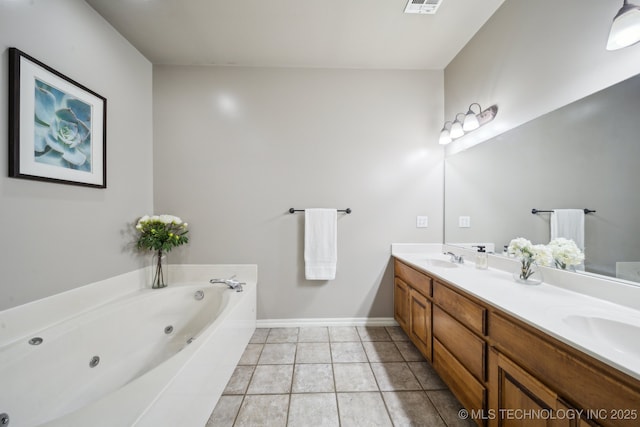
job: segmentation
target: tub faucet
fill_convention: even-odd
[[[450,260],[452,263],[463,264],[464,264],[464,259],[462,254],[458,256],[451,252],[446,252],[445,255],[450,255]]]
[[[236,291],[237,292],[241,292],[243,291],[243,287],[241,287],[247,283],[243,282],[239,282],[238,280],[234,279],[236,275],[234,275],[227,279],[212,279],[211,278],[210,283],[214,284],[217,283],[222,283],[226,284],[229,288]]]

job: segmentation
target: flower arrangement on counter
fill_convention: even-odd
[[[554,239],[546,245],[539,244],[534,246],[529,240],[520,237],[512,240],[507,249],[508,255],[519,258],[521,262],[521,267],[519,273],[513,277],[527,283],[535,272],[534,265],[547,266],[554,264],[558,268],[564,270],[571,266],[580,265],[585,259],[584,253],[581,251],[573,240],[564,238],[558,238]]]
[[[573,240],[564,238],[557,238],[548,243],[548,247],[550,248],[556,267],[565,270],[567,267],[579,265],[584,261],[585,257],[583,252],[581,251]]]
[[[511,241],[507,250],[509,255],[517,257],[521,260],[521,266],[519,274],[519,278],[524,281],[529,280],[534,273],[533,267],[534,263],[543,266],[549,266],[553,261],[551,250],[545,245],[540,244],[534,245],[528,240],[524,238],[517,238],[512,240]]]
[[[152,288],[161,288],[166,286],[163,269],[163,260],[165,253],[170,251],[173,248],[188,243],[187,229],[188,224],[182,221],[179,217],[171,215],[155,215],[151,216],[145,215],[139,219],[136,225],[136,229],[139,233],[137,244],[137,248],[142,249],[154,250],[154,276],[152,284]]]

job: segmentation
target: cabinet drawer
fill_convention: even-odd
[[[438,339],[459,362],[481,382],[486,381],[486,345],[484,341],[452,317],[438,307],[433,307],[433,336]]]
[[[435,282],[433,289],[433,298],[434,302],[463,324],[473,331],[481,335],[485,335],[486,331],[485,324],[486,312],[485,308],[466,297],[449,288],[441,283]]]
[[[395,261],[395,274],[411,287],[417,290],[425,296],[430,297],[432,294],[432,279],[428,276],[396,260]]]
[[[486,408],[486,388],[478,381],[460,363],[437,339],[433,339],[433,366],[454,394],[460,401],[467,410],[478,410]]]

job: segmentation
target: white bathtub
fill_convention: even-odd
[[[244,266],[172,266],[171,285],[163,290],[141,289],[139,284],[108,302],[76,313],[68,313],[39,329],[32,327],[28,334],[4,334],[7,341],[0,343],[0,413],[9,414],[9,427],[48,426],[149,426],[172,425],[202,427],[206,422],[255,328],[256,281],[254,273],[238,271]],[[208,279],[214,277],[229,277],[233,274],[246,283],[243,292],[235,292],[224,285],[210,285]],[[0,327],[5,331],[21,317],[19,307],[0,313]],[[43,339],[40,345],[30,345],[29,340],[36,337]],[[205,294],[199,301],[195,296],[199,290]],[[96,357],[100,360],[94,367],[89,366]],[[24,315],[38,307],[26,307]]]

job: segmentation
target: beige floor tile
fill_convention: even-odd
[[[232,426],[236,418],[239,409],[243,400],[243,396],[221,396],[205,427],[228,427]]]
[[[293,365],[258,365],[255,370],[247,390],[247,394],[269,394],[290,393],[293,373]]]
[[[395,343],[398,349],[402,355],[405,361],[410,362],[417,361],[422,362],[426,361],[424,357],[420,352],[414,344],[409,341],[397,342]]]
[[[439,376],[430,364],[426,362],[408,362],[408,365],[420,383],[423,389],[428,390],[440,390],[447,389],[447,387],[440,378]]]
[[[398,350],[394,342],[363,342],[363,346],[369,361],[372,362],[400,362],[404,360],[401,354]]]
[[[296,358],[295,363],[331,363],[331,357],[330,346],[328,342],[320,343],[298,343],[297,346]]]
[[[428,391],[426,392],[429,398],[444,420],[448,427],[472,427],[476,425],[471,419],[460,419],[459,412],[463,407],[455,397],[449,390],[440,390],[438,391]]]
[[[329,333],[330,341],[335,342],[360,342],[360,337],[355,327],[328,327]]]
[[[268,343],[293,343],[297,342],[298,338],[298,328],[271,328],[266,341]]]
[[[337,427],[340,425],[338,415],[336,397],[334,393],[313,393],[309,394],[291,394],[288,422],[287,427]]]
[[[256,367],[252,365],[248,366],[239,365],[235,369],[233,374],[226,386],[222,394],[229,395],[241,395],[246,393],[247,388],[253,374],[255,368]]]
[[[391,338],[387,332],[386,327],[374,327],[365,326],[361,327],[356,327],[362,341],[391,341]]]
[[[421,386],[416,378],[405,362],[393,362],[389,363],[371,363],[371,367],[379,387],[383,391],[406,390],[421,390]]]
[[[408,337],[402,329],[398,326],[393,326],[395,327],[386,327],[386,329],[390,336],[393,341],[409,341]]]
[[[423,391],[402,391],[400,392],[383,392],[382,394],[393,423],[395,427],[409,426],[447,427],[436,409]]]
[[[257,364],[264,346],[264,344],[248,344],[244,351],[243,355],[237,365],[253,365]]]
[[[329,342],[329,337],[328,328],[324,327],[300,327],[298,337],[298,342]]]
[[[366,392],[364,393],[337,393],[340,420],[342,427],[350,427],[354,426],[363,427],[393,426],[390,420],[380,393],[378,392]]]
[[[363,345],[359,342],[333,342],[330,344],[333,363],[343,363],[366,362],[368,361]]]
[[[340,392],[363,391],[377,391],[378,387],[374,376],[369,364],[367,363],[341,363],[333,365],[336,390]]]
[[[235,423],[233,427],[255,427],[259,426],[278,427],[282,427],[286,426],[287,414],[289,403],[289,395],[247,395],[243,401]]]
[[[291,364],[295,362],[296,348],[296,343],[267,344],[265,344],[257,364],[263,365],[264,364]]]
[[[249,342],[252,343],[262,343],[262,344],[266,343],[266,340],[270,330],[269,328],[257,328],[251,338]]]
[[[294,370],[292,389],[293,394],[294,393],[327,392],[335,392],[332,364],[296,364]]]

